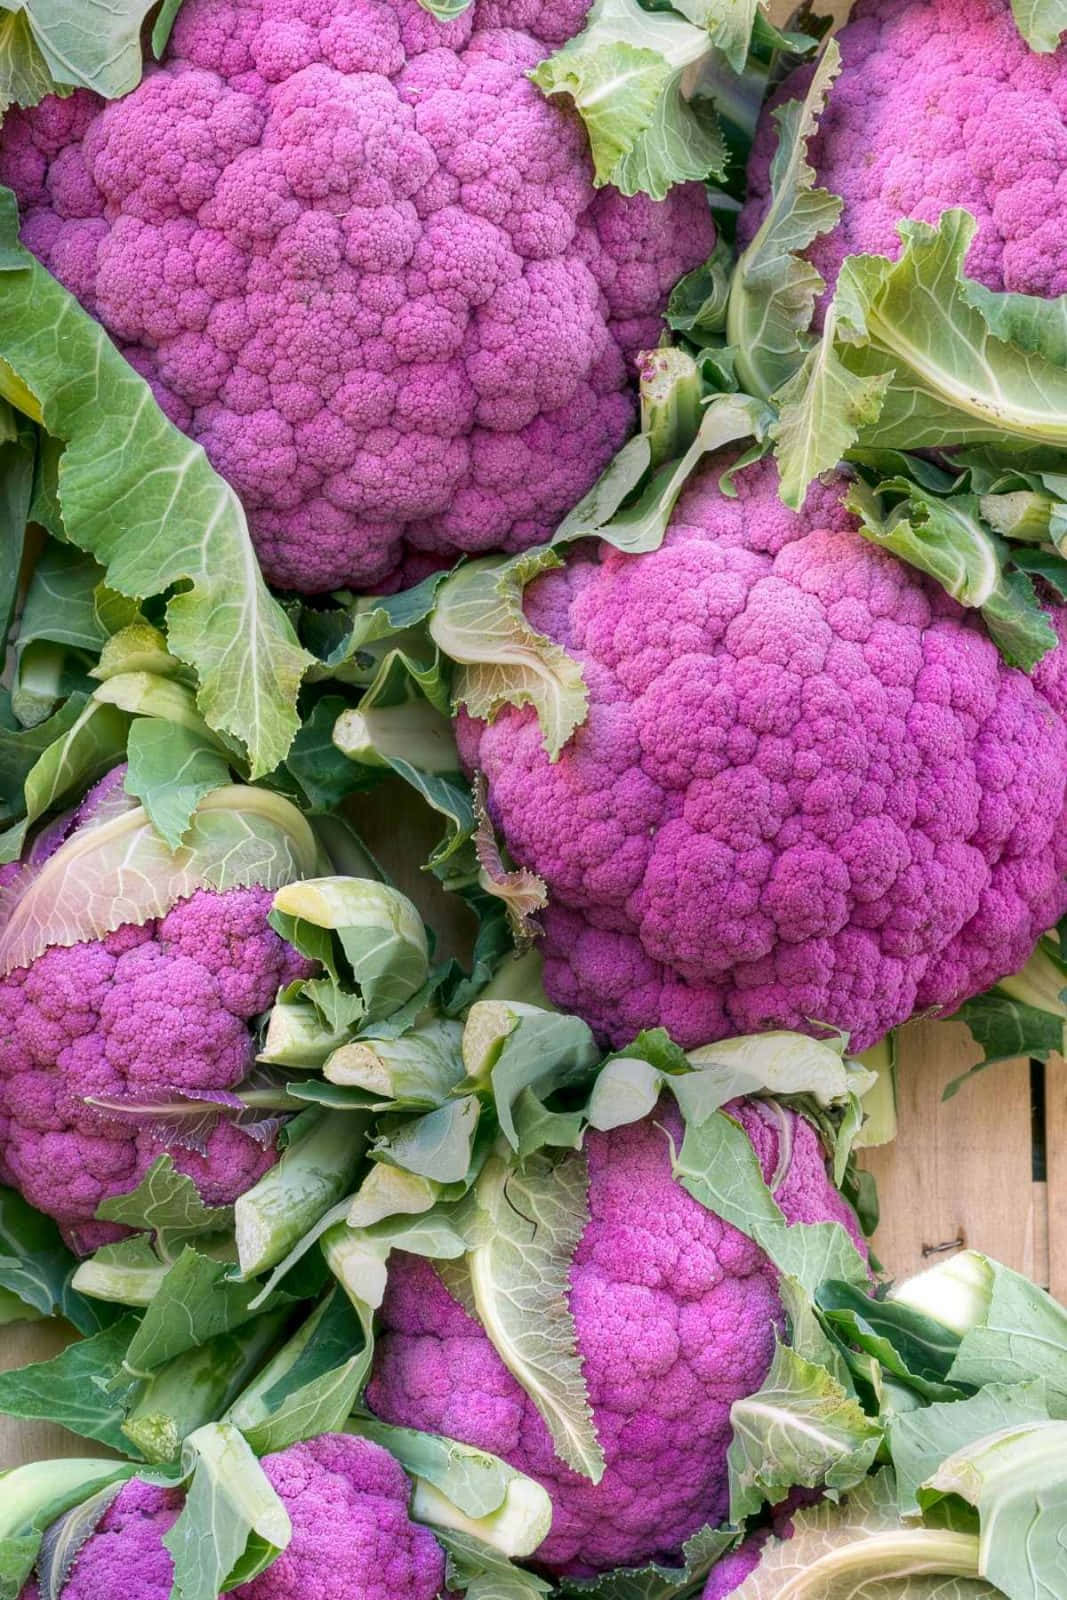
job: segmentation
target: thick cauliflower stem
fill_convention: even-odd
[[[20,197],[26,244],[107,328],[178,425],[197,439],[244,500],[264,572],[274,584],[312,593],[341,585],[376,588],[466,551],[519,550],[545,538],[620,446],[635,418],[627,362],[658,339],[667,289],[708,254],[715,236],[702,186],[684,185],[661,204],[594,189],[584,130],[576,113],[542,96],[525,74],[582,24],[587,0],[483,0],[445,25],[410,0],[185,0],[166,59],[129,97],[108,106],[85,92],[10,116],[5,124],[0,175]]]
[[[1067,735],[1064,649],[1053,651],[1030,677],[1005,665],[979,622],[918,573],[858,536],[836,490],[815,487],[801,516],[780,504],[773,465],[761,463],[738,474],[736,500],[718,491],[719,462],[688,488],[661,549],[636,558],[609,551],[546,575],[527,591],[527,615],[582,662],[590,693],[590,715],[553,765],[531,710],[508,709],[488,727],[462,719],[459,731],[466,761],[487,776],[490,811],[515,859],[545,878],[550,898],[544,921],[545,986],[552,1000],[621,1045],[643,1026],[664,1025],[685,1047],[737,1033],[828,1024],[846,1030],[861,1050],[919,1009],[949,1010],[1025,963],[1037,937],[1067,911]]]

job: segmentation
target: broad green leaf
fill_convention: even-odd
[[[32,1308],[44,1316],[62,1316],[85,1335],[93,1334],[113,1320],[116,1313],[87,1299],[71,1285],[77,1262],[62,1240],[54,1220],[36,1211],[16,1191],[0,1188],[0,1288],[14,1294],[27,1309]]]
[[[159,1368],[176,1357],[250,1321],[262,1309],[270,1310],[294,1298],[283,1291],[274,1299],[264,1294],[260,1284],[232,1280],[233,1265],[201,1254],[192,1246],[186,1246],[163,1280],[134,1333],[124,1357],[124,1370],[130,1378],[149,1378]]]
[[[444,1184],[460,1182],[470,1170],[474,1140],[479,1120],[479,1102],[475,1096],[469,1095],[450,1101],[418,1118],[401,1120],[394,1129],[386,1128],[373,1145],[373,1153],[379,1159],[420,1177]]]
[[[225,1419],[239,1428],[258,1455],[283,1449],[300,1440],[342,1428],[353,1407],[370,1361],[364,1356],[362,1327],[351,1305],[339,1288],[331,1291],[228,1409]]]
[[[0,838],[0,861],[13,861],[21,853],[29,827],[60,802],[84,791],[124,758],[129,718],[117,709],[75,692],[52,717],[14,737],[0,731],[0,745],[7,744],[5,767],[24,770],[23,796],[11,809],[23,812],[21,820],[8,828]]]
[[[884,1470],[853,1489],[839,1506],[828,1500],[794,1513],[791,1539],[772,1538],[765,1544],[758,1567],[734,1591],[730,1600],[847,1600],[954,1600],[998,1600],[999,1591],[979,1577],[979,1550],[977,1537],[941,1528],[903,1527],[897,1516],[892,1472]]]
[[[447,1438],[358,1418],[349,1429],[380,1444],[396,1458],[414,1480],[412,1514],[416,1520],[476,1537],[512,1560],[532,1555],[548,1534],[552,1520],[552,1504],[544,1487],[489,1453]]]
[[[945,211],[936,226],[908,219],[897,224],[903,247],[896,262],[877,256],[850,256],[842,266],[821,341],[777,397],[783,407],[777,432],[783,497],[789,505],[801,506],[809,482],[821,472],[833,467],[850,446],[910,449],[1010,440],[1063,447],[1067,440],[1067,364],[1048,358],[1050,331],[1039,327],[1029,350],[1000,334],[995,298],[975,295],[963,275],[963,263],[977,224],[968,212],[960,209]]]
[[[0,431],[0,640],[5,641],[14,611],[32,498],[35,456],[35,431],[4,402],[0,400],[0,418],[4,425]],[[27,592],[20,621],[20,632],[26,628],[25,614],[29,596]]]
[[[263,1570],[287,1547],[293,1532],[287,1510],[240,1432],[230,1424],[214,1422],[198,1430],[187,1439],[182,1454],[182,1471],[191,1478],[183,1510],[163,1541],[174,1560],[174,1600],[217,1600],[221,1590],[230,1588],[236,1575],[246,1582]]]
[[[457,1022],[435,1018],[414,1027],[399,1037],[377,1037],[372,1030],[333,1051],[322,1067],[326,1079],[337,1085],[361,1089],[381,1103],[390,1102],[427,1109],[442,1105],[465,1074],[460,1049],[463,1030]]]
[[[577,1345],[577,1335],[566,1297],[572,1256],[588,1219],[588,1172],[584,1156],[574,1151],[554,1160],[536,1154],[515,1170],[494,1156],[487,1164],[476,1188],[477,1205],[488,1232],[467,1254],[470,1278],[478,1316],[500,1358],[525,1389],[547,1424],[560,1459],[594,1483],[604,1474],[604,1456],[596,1435]]]
[[[792,377],[810,345],[809,330],[817,297],[825,287],[823,278],[802,255],[816,238],[834,229],[841,210],[841,199],[816,185],[816,172],[807,157],[807,148],[841,65],[839,48],[832,38],[827,44],[804,100],[789,101],[772,112],[779,129],[779,142],[770,170],[771,200],[759,229],[741,256],[731,280],[726,323],[726,340],[736,351],[737,373],[742,389],[768,397]]]
[[[682,75],[709,55],[713,39],[707,30],[670,11],[649,12],[632,0],[595,0],[583,29],[530,74],[545,95],[569,95],[586,125],[597,184],[612,184],[625,195],[642,191],[661,200],[675,183],[724,176],[726,152],[710,102],[697,98],[689,101],[682,93]]]
[[[731,1409],[732,1438],[728,1456],[731,1522],[737,1523],[760,1509],[764,1502],[777,1503],[795,1486],[841,1490],[852,1488],[866,1476],[882,1441],[882,1427],[866,1416],[858,1403],[831,1373],[779,1342],[767,1377],[757,1393],[735,1402]]]
[[[877,1300],[857,1284],[828,1279],[818,1286],[815,1299],[828,1325],[850,1344],[873,1356],[886,1371],[913,1389],[927,1401],[952,1401],[960,1395],[946,1380],[959,1348],[959,1335],[909,1306],[890,1300]]]
[[[13,194],[0,193],[0,271],[4,271],[4,292],[0,300],[0,354],[38,400],[46,431],[66,444],[59,465],[58,489],[67,537],[102,563],[111,588],[138,600],[177,588],[167,604],[168,644],[172,653],[197,671],[199,707],[210,726],[246,743],[253,777],[269,771],[283,759],[297,729],[296,694],[310,658],[298,645],[286,615],[268,593],[255,558],[244,513],[236,494],[213,470],[200,446],[185,437],[163,416],[144,380],[129,367],[104,331],[17,241],[18,217]],[[79,13],[99,9],[93,0],[78,0]]]
[[[551,548],[541,547],[516,557],[479,559],[463,566],[441,586],[429,630],[437,644],[458,666],[454,689],[456,703],[465,706],[471,716],[491,720],[505,705],[534,706],[550,756],[554,760],[587,713],[587,691],[580,666],[561,646],[533,630],[522,612],[522,590],[534,577],[563,563]]]
[[[852,493],[847,506],[859,517],[862,536],[932,577],[962,606],[980,611],[988,633],[1008,664],[1029,672],[1057,643],[1056,633],[1026,574],[1011,570],[1011,550],[982,519],[979,497],[960,493],[942,498],[905,479],[892,479],[880,484],[876,493]],[[901,497],[887,514],[881,506],[881,495]]]
[[[542,1099],[557,1090],[576,1085],[587,1079],[601,1056],[591,1030],[577,1017],[533,1011],[527,1014],[517,1008],[517,1022],[503,1039],[493,1061],[489,1082],[500,1128],[514,1149],[518,1145],[512,1109],[522,1090],[530,1088]]]
[[[943,1097],[949,1099],[975,1073],[998,1062],[1024,1057],[1047,1061],[1051,1055],[1064,1052],[1064,1027],[1067,1016],[1067,974],[1048,941],[1041,941],[1020,973],[1007,978],[986,993],[964,1003],[952,1019],[964,1022],[983,1051],[983,1061],[949,1084]]]
[[[153,1233],[159,1257],[165,1261],[174,1260],[189,1241],[225,1230],[232,1224],[232,1207],[205,1206],[193,1178],[177,1171],[170,1154],[162,1154],[152,1165],[133,1191],[103,1200],[96,1213],[98,1219]]]
[[[692,22],[708,31],[712,44],[722,51],[733,71],[740,74],[745,66],[759,9],[759,0],[679,0],[674,8]]]
[[[755,1095],[790,1096],[809,1095],[824,1109],[846,1105],[853,1087],[839,1048],[830,1042],[783,1030],[747,1035],[696,1048],[686,1054],[694,1073],[678,1077],[672,1084],[688,1120],[699,1120],[732,1099]]]
[[[209,793],[230,783],[229,765],[214,739],[186,728],[152,717],[140,717],[131,724],[127,740],[128,769],[124,788],[140,800],[154,827],[171,849],[177,851],[188,835],[199,803]]]
[[[780,1272],[796,1279],[810,1295],[827,1278],[866,1283],[868,1268],[842,1224],[835,1222],[788,1225],[764,1179],[757,1155],[743,1128],[723,1111],[717,1111],[701,1123],[688,1122],[680,1152],[673,1153],[674,1176],[697,1201],[758,1243]]]
[[[288,1307],[252,1320],[182,1352],[156,1370],[134,1392],[122,1428],[123,1435],[147,1461],[160,1464],[177,1462],[184,1439],[198,1428],[214,1421],[259,1367],[279,1338],[288,1314]]]
[[[21,9],[0,11],[0,119],[12,105],[35,106],[46,96],[52,93],[67,95],[72,91],[67,85],[56,85],[43,53],[35,38],[27,11]]]
[[[1017,1385],[991,1383],[969,1398],[927,1405],[917,1410],[892,1416],[888,1422],[888,1440],[896,1478],[899,1514],[908,1518],[920,1514],[919,1489],[948,1457],[991,1434],[1020,1424],[1051,1420],[1047,1387],[1041,1380]]]
[[[587,1120],[593,1128],[604,1131],[639,1121],[654,1110],[662,1091],[664,1075],[648,1061],[622,1055],[607,1061],[596,1076],[586,1109]]]
[[[981,1258],[988,1268],[988,1298],[984,1305],[976,1300],[974,1319],[965,1332],[948,1376],[950,1381],[975,1386],[998,1382],[1017,1383],[1043,1376],[1051,1386],[1067,1395],[1067,1310],[1024,1275],[988,1258]]]
[[[980,1525],[980,1573],[1012,1600],[1056,1600],[1067,1565],[1067,1421],[1039,1421],[1012,1425],[965,1446],[940,1464],[919,1496],[927,1501],[931,1492],[958,1495],[978,1510]]]
[[[324,964],[335,986],[346,994],[351,992],[348,972],[354,980],[358,997],[369,1018],[383,1018],[402,1006],[421,990],[429,974],[429,953],[426,931],[419,914],[408,898],[387,885],[360,878],[318,877],[289,883],[277,889],[270,918],[272,926],[297,949]],[[316,999],[319,991],[310,987],[304,991]]]
[[[1067,29],[1067,0],[1011,0],[1012,12],[1018,29],[1032,50],[1050,53],[1058,48],[1061,34]]]
[[[52,1422],[128,1455],[129,1445],[121,1430],[131,1379],[123,1373],[123,1361],[139,1323],[136,1316],[128,1313],[99,1332],[75,1342],[49,1360],[0,1373],[0,1413],[8,1416]],[[121,1379],[117,1390],[108,1387],[117,1376]]]
[[[218,890],[254,884],[273,890],[314,874],[320,863],[319,848],[308,822],[287,800],[269,790],[248,786],[224,786],[204,795],[182,848],[170,851],[142,808],[136,806],[90,829],[79,829],[46,861],[16,901],[0,935],[0,970],[6,972],[28,965],[47,948],[98,938],[126,923],[143,923],[165,914],[176,901],[204,887]]]
[[[2,79],[9,97],[24,105],[33,105],[48,92],[78,87],[87,88],[109,99],[119,98],[135,88],[142,76],[141,25],[156,0],[5,0],[5,10],[11,10],[23,25],[18,37],[3,40],[7,52]],[[42,83],[41,64],[48,76]],[[10,92],[21,87],[22,94]]]

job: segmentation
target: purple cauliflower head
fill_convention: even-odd
[[[262,1459],[264,1472],[285,1505],[293,1526],[289,1546],[262,1575],[230,1591],[239,1600],[433,1600],[444,1591],[444,1556],[431,1533],[408,1519],[410,1484],[396,1461],[376,1443],[346,1435],[324,1435]],[[162,1541],[181,1511],[182,1493],[131,1479],[121,1490],[79,1553],[58,1600],[169,1600],[173,1580],[173,1561]],[[32,1586],[23,1592],[22,1600],[35,1594]]]
[[[735,1592],[745,1580],[759,1565],[766,1534],[756,1534],[749,1538],[736,1550],[723,1557],[713,1568],[702,1592],[702,1600],[724,1600]]]
[[[934,223],[945,209],[962,206],[974,215],[979,224],[965,264],[969,273],[990,288],[1051,297],[1067,292],[1067,51],[1036,55],[1017,32],[1009,0],[860,0],[838,37],[844,64],[808,150],[819,182],[845,201],[840,224],[805,252],[832,288],[845,255],[864,251],[896,258],[901,248],[895,224],[903,217]],[[803,67],[784,84],[764,111],[750,162],[748,200],[739,229],[746,242],[759,225],[770,191],[769,168],[778,139],[772,106],[804,95],[812,69]]]
[[[732,1402],[758,1389],[768,1371],[782,1314],[773,1267],[755,1244],[697,1202],[673,1179],[667,1134],[680,1140],[683,1124],[674,1103],[663,1100],[652,1117],[608,1133],[588,1133],[589,1217],[571,1266],[569,1298],[593,1419],[607,1467],[598,1485],[575,1473],[556,1456],[545,1421],[493,1348],[485,1332],[451,1296],[432,1266],[421,1258],[397,1254],[391,1264],[367,1403],[387,1422],[434,1431],[496,1454],[546,1487],[554,1507],[552,1528],[533,1559],[556,1572],[583,1574],[660,1559],[676,1563],[682,1542],[702,1525],[722,1521],[728,1510],[726,1461]],[[827,1176],[820,1141],[808,1122],[789,1113],[792,1148],[775,1196],[788,1221],[839,1220],[860,1241],[853,1215]],[[756,1101],[730,1107],[747,1131],[767,1180],[779,1167],[781,1121],[765,1106]]]
[[[595,189],[583,126],[574,111],[541,95],[526,75],[552,48],[580,29],[588,0],[483,0],[445,24],[413,0],[185,0],[165,60],[126,98],[109,106],[85,92],[7,117],[0,147],[0,180],[13,186],[24,212],[24,242],[105,326],[177,424],[192,435],[244,500],[263,569],[272,583],[304,591],[389,585],[404,566],[446,563],[457,551],[518,550],[543,540],[621,445],[636,415],[627,363],[660,335],[659,313],[673,281],[707,257],[715,236],[702,185],[680,186],[662,203]]]
[[[589,717],[552,765],[531,710],[509,708],[488,727],[461,717],[458,731],[466,762],[486,775],[491,816],[517,862],[541,875],[550,892],[544,925],[545,987],[551,999],[620,1045],[642,1027],[661,1024],[686,1047],[734,1034],[831,1023],[862,1050],[918,1009],[948,1010],[1024,964],[1037,938],[1067,909],[1067,689],[1063,648],[1053,651],[1030,677],[1005,665],[978,620],[914,570],[861,538],[841,503],[841,489],[815,485],[800,516],[781,505],[770,461],[738,473],[736,500],[718,491],[719,461],[690,484],[660,550],[633,558],[607,549],[544,576],[526,592],[528,617],[581,661],[589,689]]]
[[[17,1187],[34,1206],[57,1219],[71,1247],[84,1253],[128,1230],[93,1218],[103,1199],[132,1190],[165,1148],[178,1169],[194,1179],[206,1205],[231,1204],[277,1159],[272,1140],[268,1147],[231,1122],[219,1121],[195,1150],[167,1138],[163,1126],[92,1106],[90,1099],[152,1103],[173,1092],[207,1096],[234,1088],[250,1071],[256,1053],[251,1021],[271,1006],[279,988],[314,969],[268,926],[273,891],[255,886],[218,892],[201,889],[174,904],[165,915],[142,924],[126,923],[101,938],[54,946],[0,978],[0,1180]],[[41,834],[24,862],[5,870],[5,893],[17,902],[19,885],[82,829],[90,828],[113,808],[129,809],[120,767],[96,786],[76,812]]]

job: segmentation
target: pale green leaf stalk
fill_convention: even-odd
[[[858,1149],[879,1147],[891,1143],[897,1131],[896,1054],[896,1034],[892,1031],[876,1044],[854,1058],[873,1075],[873,1080],[862,1093],[863,1122],[853,1141],[853,1147]]]
[[[359,1114],[327,1113],[312,1114],[306,1130],[288,1145],[278,1163],[235,1202],[234,1221],[238,1258],[242,1275],[248,1279],[280,1262],[295,1244],[350,1188],[365,1151],[366,1118]]]
[[[122,1425],[122,1431],[148,1462],[164,1463],[178,1460],[184,1439],[202,1425],[214,1421],[255,1372],[279,1336],[288,1313],[284,1311],[261,1316],[228,1334],[223,1334],[174,1358],[148,1378]]]
[[[289,1543],[293,1532],[288,1512],[240,1432],[232,1424],[213,1422],[193,1432],[184,1443],[181,1460],[182,1475],[191,1478],[183,1510],[163,1541],[174,1560],[173,1600],[217,1600],[220,1592],[230,1587],[235,1568],[244,1582],[263,1570]]]
[[[650,464],[654,469],[666,462],[684,454],[692,443],[700,424],[702,391],[699,371],[692,357],[680,347],[666,346],[645,352],[638,356],[641,433],[647,438],[650,450]]]
[[[434,774],[455,773],[460,769],[450,720],[427,701],[408,701],[397,705],[345,710],[339,717],[333,729],[333,743],[351,760],[370,767],[391,769],[394,760],[400,759],[425,772]]]
[[[260,1062],[303,1068],[320,1068],[347,1038],[348,1028],[328,1026],[312,1001],[298,996],[290,999],[286,991],[275,1003],[270,1014],[263,1046],[257,1057]]]
[[[743,390],[768,398],[793,376],[811,343],[808,335],[817,296],[825,289],[824,279],[802,254],[818,236],[833,229],[841,212],[841,200],[827,190],[815,187],[816,172],[807,159],[807,148],[841,65],[839,46],[832,38],[827,44],[803,102],[790,100],[772,113],[779,127],[779,143],[770,169],[771,201],[760,227],[739,260],[731,281],[726,327],[727,343],[736,350],[737,376]]]
[[[577,1349],[577,1334],[566,1297],[573,1252],[588,1221],[588,1171],[584,1155],[573,1151],[557,1161],[536,1155],[514,1170],[497,1156],[487,1162],[475,1191],[483,1228],[467,1257],[472,1293],[479,1318],[498,1355],[528,1394],[546,1422],[558,1454],[572,1468],[596,1484],[605,1469]]]

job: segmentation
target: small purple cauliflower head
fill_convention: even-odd
[[[533,1559],[556,1572],[583,1574],[660,1559],[676,1563],[682,1542],[703,1524],[721,1522],[728,1510],[726,1461],[732,1402],[758,1389],[769,1367],[782,1314],[773,1267],[755,1244],[693,1199],[673,1178],[666,1134],[680,1140],[683,1125],[674,1103],[664,1100],[649,1119],[606,1133],[588,1133],[589,1217],[571,1266],[569,1298],[593,1419],[607,1466],[597,1486],[557,1458],[545,1421],[493,1348],[485,1332],[451,1296],[432,1266],[421,1258],[397,1254],[391,1264],[367,1403],[387,1422],[433,1431],[494,1453],[542,1483],[553,1499],[553,1527]],[[788,1221],[841,1220],[859,1242],[855,1219],[826,1174],[820,1141],[809,1123],[789,1113],[793,1148],[775,1197]],[[766,1179],[778,1170],[781,1119],[758,1101],[730,1106],[750,1136]]]
[[[686,1047],[735,1034],[831,1023],[863,1049],[918,1009],[948,1010],[1024,964],[1038,936],[1067,910],[1067,690],[1061,646],[1030,677],[1005,665],[979,622],[913,569],[859,537],[836,489],[815,485],[800,516],[781,505],[770,461],[739,472],[735,500],[718,491],[719,461],[688,487],[661,549],[635,558],[608,550],[540,578],[526,593],[526,614],[582,663],[591,698],[588,718],[552,765],[531,710],[508,708],[488,727],[461,717],[458,732],[466,763],[486,774],[490,812],[514,859],[545,879],[550,899],[543,917],[546,991],[616,1045],[658,1023]]]
[[[706,258],[715,238],[703,186],[680,186],[662,203],[594,188],[584,128],[572,109],[543,97],[526,75],[549,51],[581,28],[588,0],[481,0],[450,23],[438,22],[414,0],[185,0],[165,59],[129,97],[109,106],[85,92],[7,117],[0,147],[0,176],[20,198],[26,244],[105,326],[178,426],[192,435],[244,500],[263,569],[271,582],[307,592],[395,583],[409,553],[444,564],[459,551],[519,550],[544,539],[621,445],[636,417],[628,363],[660,336],[660,312],[674,280]]]
[[[444,1556],[430,1531],[409,1521],[410,1484],[398,1464],[379,1445],[348,1435],[324,1435],[262,1459],[264,1472],[286,1507],[293,1527],[290,1545],[262,1575],[229,1591],[240,1600],[433,1600],[444,1591]],[[133,1479],[124,1485],[88,1541],[82,1547],[58,1600],[169,1600],[173,1580],[173,1561],[162,1541],[181,1511],[182,1494]],[[30,1600],[33,1588],[23,1591],[22,1600]]]
[[[0,976],[0,1181],[16,1186],[36,1208],[56,1218],[71,1247],[83,1254],[127,1230],[93,1218],[103,1199],[132,1190],[165,1149],[178,1169],[193,1178],[206,1204],[229,1205],[277,1160],[272,1138],[266,1146],[234,1123],[220,1120],[194,1150],[167,1139],[164,1125],[88,1105],[88,1099],[153,1104],[172,1092],[205,1095],[230,1090],[248,1074],[255,1056],[251,1021],[270,1007],[280,986],[311,973],[312,966],[275,933],[266,922],[274,895],[268,888],[250,887],[217,892],[200,889],[144,925],[126,923],[101,938],[48,948],[28,964]],[[7,871],[6,895],[17,898],[19,887],[64,844],[113,809],[132,806],[122,789],[122,767],[93,789],[77,812],[42,833],[23,863]]]
[[[903,217],[934,223],[947,208],[964,207],[976,217],[978,228],[966,261],[968,273],[990,288],[1051,297],[1067,292],[1067,51],[1033,54],[1017,31],[1009,0],[859,0],[838,37],[844,63],[808,152],[819,182],[845,201],[839,225],[805,252],[832,288],[845,255],[864,251],[896,258],[901,247],[895,224]],[[804,95],[812,70],[805,67],[789,78],[764,111],[750,162],[748,202],[741,218],[740,235],[746,242],[757,229],[768,201],[770,164],[778,138],[772,106]]]
[[[749,1538],[736,1550],[722,1558],[713,1568],[702,1592],[702,1600],[724,1600],[735,1592],[745,1580],[759,1565],[766,1534],[757,1534]]]

